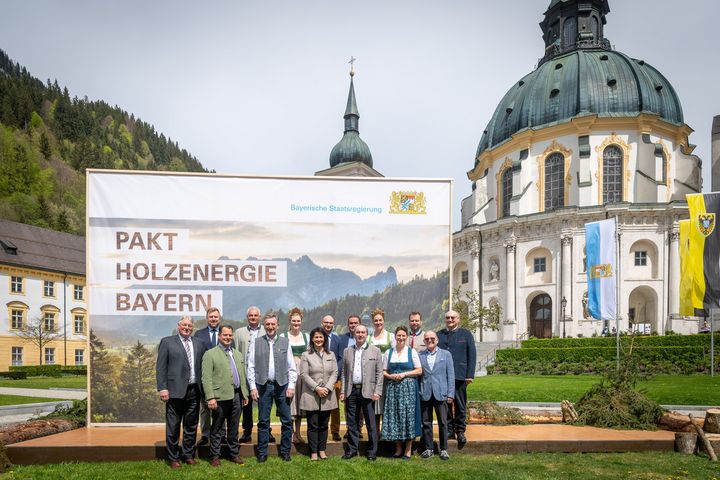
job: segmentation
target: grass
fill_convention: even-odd
[[[63,399],[46,398],[34,397],[18,396],[14,395],[0,395],[0,406],[19,405],[26,404],[41,403],[59,401],[63,401]]]
[[[705,457],[666,452],[660,453],[578,454],[531,454],[474,456],[454,454],[448,462],[442,462],[436,457],[427,461],[415,456],[409,463],[380,457],[376,463],[370,463],[361,457],[346,462],[336,457],[326,461],[311,463],[307,457],[293,456],[292,462],[286,463],[272,456],[266,464],[257,464],[252,458],[242,467],[225,462],[218,468],[213,468],[205,461],[195,466],[184,466],[173,474],[163,461],[102,463],[83,463],[52,465],[17,466],[4,475],[4,479],[31,479],[35,480],[65,478],[76,480],[112,477],[126,479],[166,478],[181,479],[240,478],[286,479],[291,478],[368,478],[430,480],[449,478],[526,480],[531,479],[644,479],[720,479],[720,464],[711,462]]]
[[[0,379],[0,387],[23,388],[45,389],[56,388],[87,389],[87,380],[86,376],[74,376],[52,377],[32,377],[25,379],[19,379],[15,380],[6,378]]]
[[[539,375],[493,375],[477,378],[468,388],[468,399],[479,401],[549,402],[559,402],[565,399],[575,402],[594,384],[600,381],[600,376],[585,375],[545,376]],[[698,375],[659,375],[646,381],[638,382],[638,388],[645,390],[648,396],[659,403],[669,405],[720,405],[720,377],[714,377]]]

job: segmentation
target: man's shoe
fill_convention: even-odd
[[[257,457],[257,463],[265,463],[267,460],[267,456],[263,455]]]
[[[275,443],[276,441],[275,437],[271,434],[269,436],[269,442],[271,443]]]
[[[202,436],[200,440],[197,444],[198,447],[208,446],[209,445],[209,441],[208,437],[204,436]]]
[[[372,462],[376,461],[376,457],[374,456],[367,455],[367,460]]]
[[[222,464],[221,463],[219,458],[213,458],[210,463],[211,466],[214,467],[218,467]]]
[[[428,449],[424,451],[423,451],[421,455],[421,458],[426,459],[428,459],[432,457],[433,455],[433,450]]]
[[[187,458],[183,461],[188,465],[194,465],[198,463],[194,458]]]
[[[252,438],[250,433],[244,433],[239,439],[239,443],[247,443],[251,442]]]
[[[181,465],[179,461],[171,461],[169,465],[171,469],[176,470],[181,468]]]
[[[236,464],[243,465],[244,463],[243,459],[239,456],[238,456],[231,458],[230,461]]]
[[[341,458],[344,460],[348,460],[353,458],[354,457],[358,456],[358,454],[357,452],[353,453],[347,452],[349,453],[345,453]]]
[[[449,460],[449,456],[446,450],[441,450],[439,455],[441,460]]]
[[[462,432],[458,432],[457,435],[457,441],[459,446],[461,446],[467,443],[467,440],[464,433]]]
[[[335,441],[342,441],[342,437],[338,434],[340,433],[333,433],[332,436],[332,440]]]
[[[284,453],[286,454],[280,454],[280,456],[281,460],[286,462],[290,462],[291,460],[290,454]]]

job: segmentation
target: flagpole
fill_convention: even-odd
[[[616,214],[615,219],[616,232],[615,239],[616,243],[615,247],[616,261],[616,320],[616,369],[619,370],[620,366],[620,324],[619,320],[620,316],[620,294],[621,290],[620,285],[620,275],[621,271],[620,254],[620,228],[618,218]]]
[[[711,367],[711,377],[714,377],[714,332],[715,328],[714,323],[715,309],[711,308],[710,312],[711,324],[710,323],[711,329],[711,343],[710,347]]]

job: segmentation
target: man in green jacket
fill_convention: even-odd
[[[247,404],[249,397],[245,372],[245,360],[240,352],[233,347],[233,327],[224,324],[219,331],[219,342],[217,346],[208,350],[203,356],[202,367],[202,383],[208,407],[212,413],[210,440],[211,466],[216,467],[220,465],[219,459],[224,425],[227,424],[227,441],[230,452],[231,461],[238,464],[244,464],[243,460],[239,457],[240,445],[238,439],[239,420],[243,405]]]

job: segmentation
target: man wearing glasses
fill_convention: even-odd
[[[467,412],[467,385],[473,382],[476,363],[476,351],[474,338],[471,332],[459,326],[459,314],[451,309],[445,315],[446,328],[437,333],[439,348],[447,350],[452,354],[455,378],[455,392],[454,399],[448,414],[448,424],[449,438],[457,438],[458,445],[461,449],[467,441],[465,436]]]
[[[447,351],[438,348],[438,338],[436,333],[428,330],[424,335],[424,344],[427,348],[419,354],[422,370],[420,390],[422,425],[422,435],[425,449],[421,455],[422,458],[427,459],[433,457],[433,410],[436,414],[439,436],[439,455],[441,460],[448,460],[447,445],[448,438],[447,421],[448,404],[452,404],[455,394],[455,375],[452,355]]]

